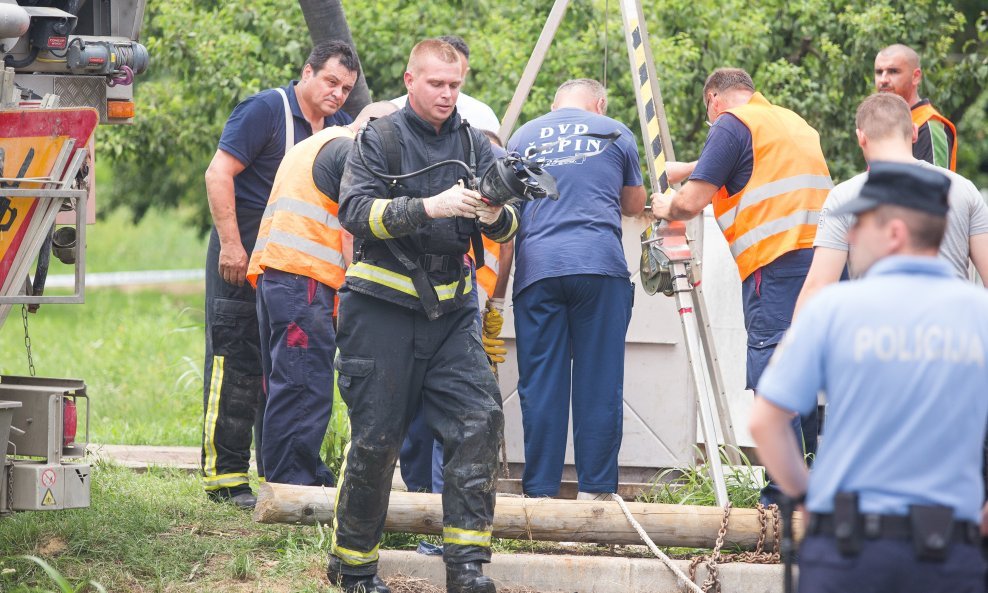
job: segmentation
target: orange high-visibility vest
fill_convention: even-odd
[[[913,123],[919,128],[931,119],[939,121],[951,130],[953,137],[949,166],[950,171],[956,171],[957,139],[956,127],[930,104],[927,103],[916,107],[911,110],[911,115]]]
[[[485,236],[482,236],[484,251],[484,265],[476,270],[477,284],[483,288],[489,297],[492,297],[499,273],[499,264],[500,244]],[[477,261],[471,248],[468,254],[473,261]]]
[[[812,247],[821,208],[833,184],[820,145],[818,133],[794,112],[771,104],[757,91],[746,105],[727,110],[741,120],[751,131],[754,163],[750,181],[737,193],[728,197],[726,188],[720,188],[713,200],[714,213],[736,262],[742,281],[758,269],[791,251]]]
[[[343,284],[345,271],[340,224],[338,220],[338,205],[316,187],[312,174],[313,164],[320,150],[329,142],[338,138],[353,139],[354,133],[347,127],[332,127],[323,130],[293,147],[285,156],[277,172],[267,206],[261,220],[256,243],[248,265],[247,279],[256,288],[258,278],[268,267],[311,278],[338,290]]]

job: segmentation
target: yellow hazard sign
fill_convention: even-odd
[[[47,489],[44,497],[41,504],[43,506],[52,506],[56,505],[56,502],[51,490],[52,489]]]

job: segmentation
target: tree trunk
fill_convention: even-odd
[[[642,540],[629,523],[615,501],[582,501],[498,496],[493,531],[495,537],[547,541],[567,541],[630,545],[641,544]],[[713,548],[722,523],[723,509],[716,507],[636,503],[628,502],[628,509],[658,546]],[[336,493],[335,489],[267,483],[260,486],[258,502],[254,512],[254,520],[263,523],[331,524]],[[439,535],[443,529],[441,495],[392,491],[385,525],[385,531]],[[758,542],[760,530],[759,511],[752,509],[732,509],[724,545],[753,549]],[[774,546],[774,529],[771,515],[766,515],[767,525],[765,548],[770,552]],[[797,533],[800,529],[798,517],[795,523]]]
[[[303,13],[313,44],[329,40],[339,40],[347,42],[356,48],[344,12],[341,0],[299,0],[299,4]],[[342,109],[354,118],[371,101],[366,79],[361,68],[361,72],[351,93]]]

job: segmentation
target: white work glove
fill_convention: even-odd
[[[499,312],[503,313],[504,309],[504,298],[498,298],[490,297],[487,302],[487,308],[495,310]]]
[[[495,206],[482,203],[476,210],[476,216],[480,223],[489,226],[495,224],[500,217],[503,206]]]
[[[423,204],[427,215],[431,218],[449,218],[453,217],[476,218],[478,207],[484,205],[478,192],[467,189],[461,185],[457,184],[437,195],[424,199]]]

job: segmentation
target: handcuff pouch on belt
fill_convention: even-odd
[[[909,505],[909,518],[913,544],[917,559],[931,561],[945,561],[954,532],[954,522],[953,509],[945,506],[921,505]]]
[[[834,505],[834,535],[838,550],[843,556],[855,556],[860,553],[863,539],[862,524],[858,501],[858,494],[854,492],[840,492],[835,496]]]
[[[927,561],[940,562],[945,560],[951,543],[956,536],[954,512],[950,507],[934,505],[910,505],[908,516],[908,533],[913,545],[917,559]],[[845,556],[855,556],[860,553],[863,539],[875,539],[888,536],[882,524],[883,515],[860,513],[858,493],[842,492],[835,495],[833,519],[833,533],[839,552]]]

